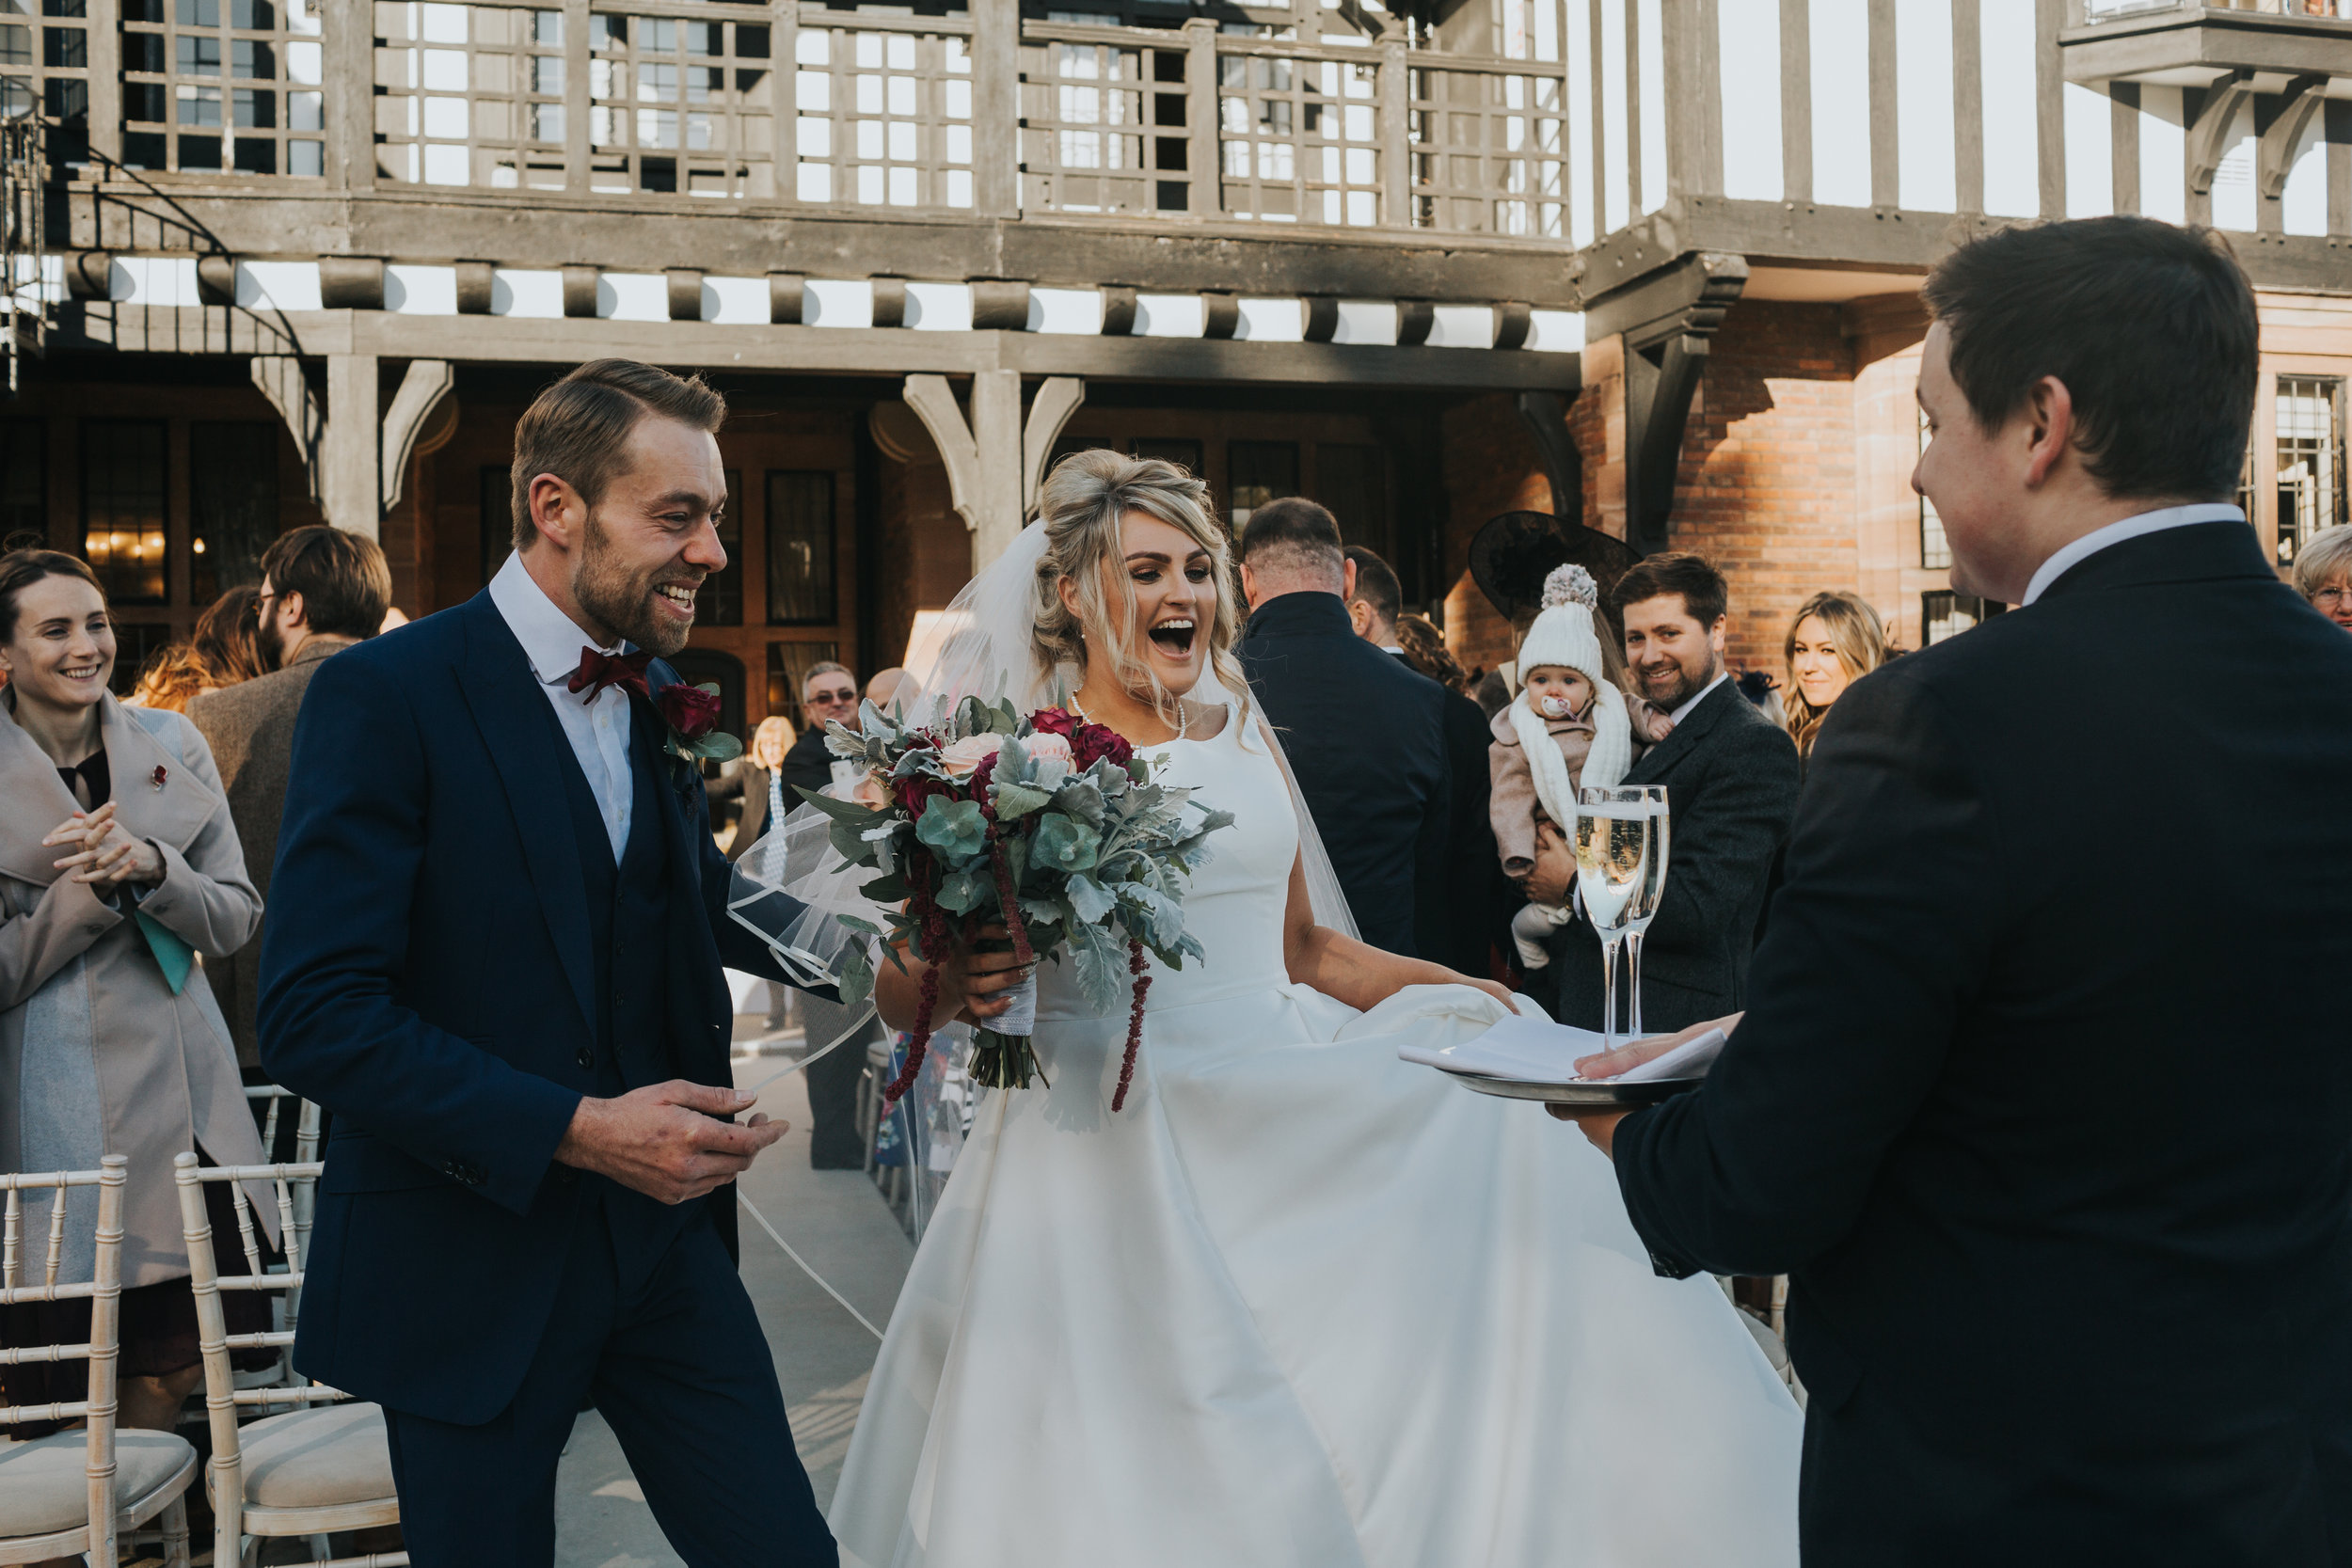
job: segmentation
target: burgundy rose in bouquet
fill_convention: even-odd
[[[935,1023],[939,966],[989,925],[1003,925],[1015,958],[1070,964],[1079,990],[1104,1015],[1128,992],[1130,1031],[1113,1110],[1122,1108],[1140,1039],[1150,952],[1173,969],[1203,951],[1184,927],[1184,879],[1209,857],[1207,836],[1233,818],[1194,803],[1191,790],[1164,784],[1121,736],[1057,706],[1021,717],[1010,705],[970,698],[927,725],[900,721],[866,704],[857,729],[830,724],[828,745],[836,754],[865,763],[880,789],[880,806],[801,792],[832,819],[831,843],[848,863],[878,873],[861,891],[883,910],[883,925],[844,914],[842,924],[881,941],[894,964],[906,953],[923,965],[919,1009],[904,1069],[885,1092],[892,1104],[915,1082]],[[977,1033],[972,1072],[984,1086],[1026,1087],[1035,1069],[1033,994]],[[874,973],[863,950],[852,944],[838,977],[845,1002],[870,995]]]

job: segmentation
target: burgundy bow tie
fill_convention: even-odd
[[[591,701],[609,686],[618,686],[642,697],[650,698],[644,673],[653,656],[645,650],[625,655],[608,655],[592,646],[583,646],[579,669],[567,681],[567,689],[575,694],[586,690]]]

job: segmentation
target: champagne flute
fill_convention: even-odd
[[[1616,958],[1626,931],[1630,907],[1645,879],[1655,819],[1639,791],[1596,787],[1581,790],[1573,835],[1579,892],[1584,911],[1601,940],[1604,951],[1604,1049],[1613,1049],[1616,1022]]]
[[[1641,948],[1644,936],[1661,903],[1669,860],[1670,824],[1666,787],[1661,785],[1622,786],[1613,793],[1636,798],[1653,819],[1645,878],[1628,905],[1629,914],[1625,934],[1629,990],[1629,1037],[1637,1041],[1644,1037],[1641,979]]]

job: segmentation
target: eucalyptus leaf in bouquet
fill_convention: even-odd
[[[1130,999],[1129,1037],[1113,1109],[1122,1108],[1139,1042],[1150,954],[1173,970],[1204,957],[1200,943],[1184,930],[1184,879],[1211,857],[1207,840],[1233,817],[1194,802],[1192,790],[1164,783],[1123,737],[1059,706],[1021,715],[1009,701],[967,697],[949,710],[940,703],[922,722],[862,704],[855,729],[835,721],[826,731],[829,751],[866,768],[857,799],[846,801],[803,789],[801,794],[830,819],[830,844],[848,864],[876,872],[861,892],[883,911],[883,924],[846,914],[837,917],[903,967],[902,952],[923,965],[919,1009],[904,1069],[885,1092],[894,1104],[918,1075],[935,1020],[939,967],[988,926],[1003,925],[1017,958],[1068,963],[1077,989],[1101,1014],[1114,1009],[1124,988]],[[978,1028],[972,1073],[985,1086],[1026,1087],[1037,1068],[1026,1030]],[[872,993],[874,966],[855,942],[836,975],[845,1001],[855,1006]]]

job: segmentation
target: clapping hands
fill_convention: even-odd
[[[116,819],[116,803],[110,800],[88,813],[76,812],[42,839],[44,847],[72,847],[72,852],[52,863],[57,870],[71,874],[72,879],[109,892],[128,882],[151,887],[162,882],[165,867],[160,852],[149,842],[133,837]]]

